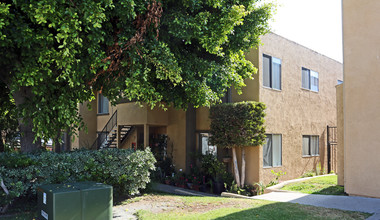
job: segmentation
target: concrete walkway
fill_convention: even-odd
[[[163,192],[171,194],[181,195],[188,196],[203,196],[214,197],[218,197],[218,195],[200,192],[199,191],[195,191],[182,188],[169,185],[161,184],[158,183],[153,185],[153,189],[157,191]]]
[[[380,220],[380,199],[360,197],[348,196],[321,195],[313,194],[307,194],[292,192],[272,192],[264,195],[250,197],[253,199],[265,200],[283,202],[298,203],[300,204],[316,206],[328,208],[332,208],[344,210],[355,211],[370,213],[374,213],[375,214],[367,219],[374,220]]]

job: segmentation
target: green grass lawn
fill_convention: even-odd
[[[295,191],[310,194],[336,195],[344,195],[344,187],[340,186],[337,185],[337,176],[335,175],[330,175],[332,176],[328,176],[318,177],[301,182],[293,183],[285,186],[280,190]]]
[[[160,211],[142,210],[138,211],[137,214],[138,219],[156,219],[160,220],[181,219],[277,219],[275,220],[281,219],[333,219],[365,219],[371,215],[366,213],[344,211],[290,203],[283,203],[249,199],[245,199],[202,197],[190,197],[166,195],[155,195],[157,201],[172,201],[177,205],[173,208],[164,209]],[[152,195],[142,199],[138,202],[143,202],[145,199],[152,202]]]

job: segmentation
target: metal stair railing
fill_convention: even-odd
[[[116,110],[111,117],[100,133],[99,132],[98,136],[91,147],[91,149],[95,149],[106,148],[110,145],[107,142],[109,134],[113,130],[116,125],[117,127],[117,110]]]

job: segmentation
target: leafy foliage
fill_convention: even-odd
[[[250,62],[245,59],[244,52],[259,43],[259,36],[268,32],[268,23],[274,6],[270,4],[258,4],[260,0],[223,1],[175,0],[160,1],[132,0],[66,1],[34,0],[30,1],[8,0],[0,4],[0,80],[7,84],[17,106],[18,118],[32,123],[36,138],[48,139],[56,137],[57,131],[69,129],[73,131],[84,126],[77,110],[77,104],[94,98],[93,90],[100,91],[114,103],[123,98],[147,103],[152,106],[163,103],[180,108],[186,108],[189,102],[196,106],[207,105],[218,102],[228,87],[233,86],[239,90],[244,84],[243,79],[252,77],[256,70]]]
[[[150,181],[150,171],[154,169],[155,160],[149,148],[144,151],[139,151],[110,149],[98,151],[83,150],[67,153],[59,153],[45,152],[36,154],[4,153],[0,154],[0,175],[8,189],[10,194],[7,197],[4,192],[0,189],[0,206],[4,205],[16,198],[25,196],[34,197],[36,192],[36,187],[40,185],[54,183],[65,183],[81,181],[93,181],[105,183],[113,186],[115,194],[125,194],[132,195],[138,193],[140,189],[144,189]]]
[[[0,130],[1,134],[0,139],[0,152],[7,151],[5,150],[10,150],[9,148],[14,146],[15,144],[16,146],[15,139],[16,135],[17,137],[17,128],[18,124],[17,117],[15,110],[15,105],[14,100],[11,99],[10,93],[9,89],[6,84],[0,81],[0,100],[2,101],[0,107]],[[5,144],[4,146],[3,140],[4,138]]]
[[[238,103],[228,103],[212,106],[210,110],[210,116],[211,121],[210,130],[211,135],[209,140],[211,144],[219,147],[228,148],[236,147],[255,146],[262,145],[265,139],[265,126],[264,128],[265,104],[258,102],[242,102]]]

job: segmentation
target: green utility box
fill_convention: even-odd
[[[80,183],[64,184],[53,184],[41,186],[37,189],[38,199],[38,219],[43,220],[105,220],[112,219],[112,205],[113,201],[112,194],[112,187],[104,184],[92,182],[78,182]]]

